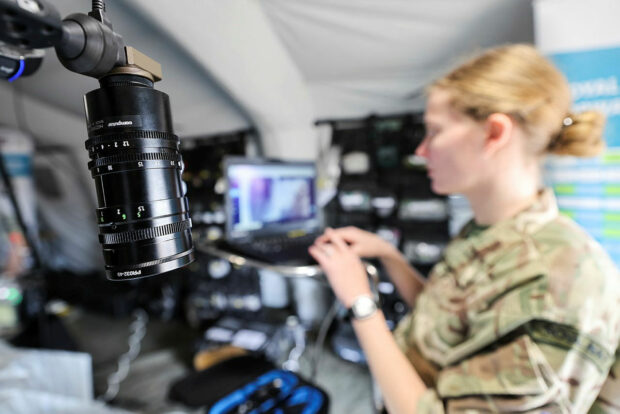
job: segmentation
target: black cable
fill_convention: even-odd
[[[13,87],[13,105],[14,113],[18,129],[23,131],[34,137],[30,129],[26,119],[23,104],[23,92],[21,89],[21,82],[16,82]],[[36,138],[35,141],[36,144]]]
[[[34,264],[33,270],[45,271],[44,264],[42,260],[38,245],[34,241],[21,213],[11,180],[5,165],[2,152],[0,150],[0,174],[7,190],[10,199],[19,225],[22,231],[27,244],[30,249]],[[23,92],[21,88],[21,84],[18,80],[13,86],[13,105],[14,113],[18,129],[27,133],[32,137],[35,147],[39,144],[37,138],[32,132],[27,122],[25,114],[23,99]],[[31,316],[38,320],[37,327],[38,335],[41,341],[46,340],[52,337],[44,305],[39,307]],[[34,276],[39,277],[40,273]],[[34,323],[34,319],[29,322]]]

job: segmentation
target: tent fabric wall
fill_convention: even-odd
[[[495,44],[532,40],[531,3],[526,1],[474,0],[470,1],[436,0],[357,0],[311,0],[300,2],[281,0],[260,0],[261,4],[273,27],[302,73],[310,92],[318,119],[360,118],[373,114],[395,114],[423,110],[424,100],[420,93],[428,83],[475,50]]]
[[[46,268],[59,271],[68,270],[80,275],[104,269],[102,249],[98,239],[98,231],[95,211],[97,206],[94,195],[90,191],[94,189],[91,177],[79,177],[83,167],[75,162],[75,153],[68,147],[57,147],[38,152],[34,159],[34,172],[37,189],[37,207],[41,223],[42,235],[40,239],[40,252]]]
[[[317,153],[316,136],[313,125],[315,118],[310,98],[298,68],[291,60],[279,39],[274,33],[258,2],[244,0],[171,2],[163,0],[139,0],[135,2],[144,14],[149,16],[183,46],[192,57],[203,64],[220,84],[247,113],[261,136],[265,154],[272,157],[301,158],[315,159]],[[188,22],[188,15],[195,17]],[[184,27],[175,31],[174,27]]]
[[[532,39],[531,6],[529,2],[498,2],[494,0],[476,0],[469,2],[418,0],[361,1],[323,0],[292,2],[283,0],[177,1],[173,2],[140,0],[134,3],[141,13],[163,29],[212,75],[248,115],[263,139],[266,155],[296,158],[313,158],[317,156],[316,134],[311,125],[317,119],[360,118],[373,114],[390,114],[422,110],[424,101],[420,93],[428,82],[477,48],[505,42],[528,41]]]
[[[255,127],[263,138],[266,155],[299,158],[314,158],[317,154],[313,122],[326,119],[362,118],[372,114],[395,114],[421,110],[425,100],[418,94],[428,82],[477,49],[508,42],[527,42],[533,39],[531,1],[472,0],[465,2],[458,0],[307,0],[300,2],[281,0],[174,0],[121,0],[107,3],[107,12],[116,30],[126,42],[163,64],[164,80],[155,87],[170,95],[176,133],[183,137],[214,134]],[[18,80],[25,95],[77,118],[83,116],[82,95],[98,86],[95,80],[69,72],[59,64],[52,50],[48,50],[42,68],[34,76]],[[27,118],[33,132],[44,131],[52,136],[61,135],[66,128],[62,123],[44,124],[28,112]],[[89,5],[79,0],[65,0],[55,5],[62,15],[88,11]],[[1,109],[11,110],[10,87],[0,90]],[[1,120],[15,127],[15,122]]]
[[[169,94],[175,132],[180,136],[208,135],[250,128],[251,120],[199,63],[194,60],[172,39],[154,23],[134,9],[132,2],[114,1],[107,0],[107,12],[115,31],[121,34],[126,44],[134,47],[162,64],[163,80],[155,84],[155,88]],[[34,75],[22,78],[13,83],[0,82],[0,122],[18,128],[13,116],[12,90],[18,89],[23,92],[25,104],[24,117],[33,134],[48,143],[65,144],[67,139],[71,139],[76,151],[84,152],[83,142],[86,138],[83,95],[100,86],[96,79],[73,73],[62,66],[53,49],[47,49],[42,65]],[[79,0],[64,0],[53,3],[63,17],[73,13],[86,13],[92,4]],[[56,123],[42,122],[38,110],[33,110],[31,105],[39,107],[47,107],[46,112],[56,112]],[[182,30],[182,25],[173,29]]]
[[[620,45],[620,30],[618,30],[618,16],[620,16],[620,3],[614,0],[594,0],[587,2],[576,0],[534,0],[534,29],[536,45],[542,52],[547,54],[613,47]]]

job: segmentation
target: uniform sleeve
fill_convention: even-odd
[[[487,236],[465,241],[446,253],[445,265],[437,271],[426,288],[427,292],[419,298],[414,315],[401,332],[409,346],[415,345],[424,357],[440,367],[433,392],[419,407],[419,413],[438,401],[445,413],[491,412],[566,413],[609,412],[608,407],[615,407],[620,383],[608,374],[620,371],[620,366],[614,363],[620,335],[620,277],[614,264],[598,245],[564,222],[552,225],[532,238],[522,238],[509,245],[510,240]],[[472,258],[466,254],[470,249],[477,253]]]
[[[443,369],[439,375],[436,391],[441,400],[445,403],[447,412],[463,412],[467,410],[498,412],[508,412],[585,413],[593,403],[607,377],[609,369],[614,359],[603,347],[587,335],[583,335],[571,327],[542,321],[534,321],[518,331],[525,332],[508,342]]]
[[[447,413],[472,411],[551,413],[586,413],[597,398],[615,361],[615,353],[618,343],[618,281],[609,275],[617,275],[616,271],[602,272],[598,265],[602,262],[587,258],[581,257],[571,269],[570,278],[553,275],[564,268],[554,268],[545,276],[530,280],[501,296],[485,311],[473,316],[470,323],[482,327],[459,346],[468,349],[478,348],[474,352],[462,358],[455,358],[440,371],[435,392],[444,404]],[[494,330],[495,341],[488,343],[488,329]],[[458,352],[458,346],[452,350]]]

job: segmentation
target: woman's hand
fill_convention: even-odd
[[[375,234],[352,226],[335,229],[328,229],[322,236],[318,237],[316,243],[321,244],[327,243],[330,238],[328,231],[335,233],[340,238],[349,244],[350,249],[356,254],[361,257],[372,258],[381,258],[391,254],[394,249],[392,245]]]
[[[371,295],[371,290],[365,269],[357,253],[353,250],[352,246],[348,246],[344,239],[337,231],[328,228],[324,234],[316,240],[314,244],[309,248],[309,252],[317,261],[323,269],[334,292],[340,301],[348,308],[352,305],[353,301],[360,295]]]

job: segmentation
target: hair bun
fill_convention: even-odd
[[[559,155],[568,155],[584,157],[592,157],[600,154],[605,146],[603,138],[603,133],[605,121],[605,116],[601,113],[597,111],[586,111],[576,114],[569,113],[562,121],[562,125],[557,135],[552,138],[547,149],[548,153]]]

